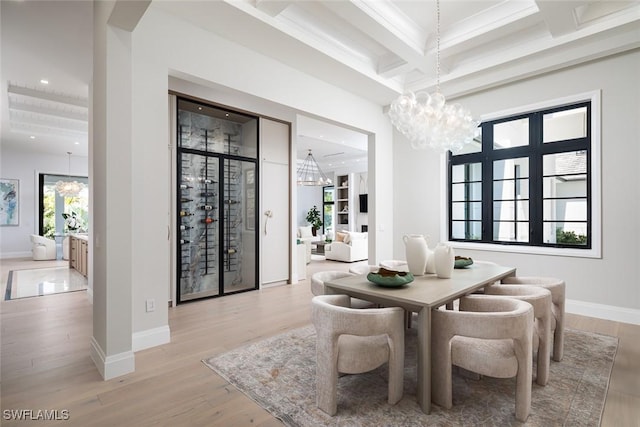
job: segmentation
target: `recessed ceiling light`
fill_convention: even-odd
[[[33,140],[33,139],[37,138],[33,135],[30,135],[29,138]]]
[[[229,117],[229,113],[226,113],[225,116],[228,117]]]
[[[199,105],[198,110],[202,110],[202,107],[200,106]]]
[[[41,78],[40,83],[45,85],[49,84],[49,81],[46,79],[42,79]]]
[[[77,141],[74,142],[75,145],[79,145],[80,143]]]

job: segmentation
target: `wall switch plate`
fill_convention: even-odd
[[[146,312],[153,312],[155,309],[155,303],[154,299],[147,299],[146,302]]]

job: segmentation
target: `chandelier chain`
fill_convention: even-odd
[[[440,89],[440,73],[441,69],[440,60],[440,43],[441,39],[440,32],[440,1],[436,0],[437,20],[436,28],[437,32],[437,71],[437,93],[441,92]]]

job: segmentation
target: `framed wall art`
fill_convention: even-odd
[[[8,179],[0,178],[0,226],[15,226],[19,225],[19,179]]]

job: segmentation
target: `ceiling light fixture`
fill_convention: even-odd
[[[297,170],[297,184],[301,186],[320,186],[331,185],[331,181],[322,171],[312,154],[312,150],[310,149],[303,163]]]
[[[55,186],[56,190],[61,196],[66,197],[75,197],[85,188],[85,184],[75,181],[76,180],[71,181],[70,172],[70,162],[71,152],[67,152],[69,160],[68,161],[68,180],[61,180],[57,181]]]
[[[436,92],[432,94],[422,91],[416,93],[408,92],[400,96],[391,104],[388,114],[393,125],[410,140],[413,149],[424,149],[428,147],[445,151],[450,150],[454,152],[459,151],[465,144],[469,143],[479,134],[478,121],[474,120],[469,110],[458,104],[446,104],[445,98],[440,89],[440,1],[436,0],[437,18],[437,79]]]
[[[41,84],[48,85],[49,83],[50,82],[46,79],[41,79],[40,82]]]

